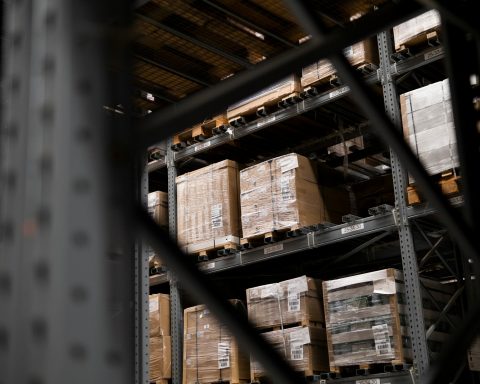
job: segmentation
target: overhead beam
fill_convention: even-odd
[[[146,57],[143,55],[134,52],[134,57],[144,62],[164,70],[191,81],[203,86],[208,87],[212,86],[214,84],[212,83],[181,71],[170,66],[164,63],[159,62]]]
[[[244,59],[224,51],[211,45],[204,42],[194,37],[177,30],[159,21],[146,16],[137,12],[135,13],[135,17],[145,22],[155,26],[169,33],[207,50],[235,63],[240,65],[245,68],[250,68],[254,66],[248,61]]]
[[[140,123],[138,139],[139,150],[173,135],[184,128],[194,124],[206,115],[213,114],[227,109],[229,105],[256,92],[289,75],[293,72],[320,59],[324,58],[376,33],[422,13],[425,9],[414,2],[402,2],[398,3],[389,3],[373,14],[369,14],[348,24],[345,28],[336,28],[321,43],[317,40],[308,42],[297,49],[288,51],[276,57],[257,64],[254,69],[243,72],[221,82],[211,89],[200,91],[176,104],[174,108],[166,108],[159,112],[150,114],[144,121]]]
[[[214,1],[210,0],[200,0],[203,2],[216,9],[222,13],[232,18],[237,20],[242,23],[246,26],[256,31],[272,38],[276,40],[289,47],[298,48],[298,44],[295,44],[288,40],[281,37],[276,34],[265,29],[259,26],[239,15],[229,10],[223,6]]]

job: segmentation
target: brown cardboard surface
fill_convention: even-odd
[[[262,333],[262,335],[270,345],[283,355],[296,371],[301,372],[306,376],[309,376],[323,372],[327,372],[329,369],[327,345],[325,329],[311,326],[306,326],[302,327],[296,327]],[[250,364],[251,368],[251,380],[256,381],[257,379],[268,375],[259,363],[252,359]]]
[[[168,226],[168,193],[160,191],[156,191],[148,194],[148,210],[150,214],[157,223],[161,226]]]
[[[284,281],[277,283],[264,285],[247,289],[246,293],[247,297],[247,306],[249,319],[253,325],[259,328],[267,328],[298,323],[302,323],[315,322],[320,324],[324,324],[324,317],[321,294],[321,281],[304,276]]]
[[[202,243],[211,244],[206,247],[214,249],[218,240],[229,236],[239,238],[240,236],[238,190],[238,166],[234,161],[225,160],[180,176],[176,178],[177,188],[177,217],[178,241],[181,246],[188,246],[193,249],[196,244]]]
[[[154,294],[149,296],[149,326],[150,330],[149,333],[150,337],[161,336],[169,336],[171,331],[170,326],[170,302],[169,295],[163,294]]]
[[[158,337],[150,337],[149,342],[149,363],[150,381],[154,382],[158,380],[171,378],[171,336],[160,336]]]

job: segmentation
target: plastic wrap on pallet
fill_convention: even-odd
[[[410,351],[407,344],[405,315],[399,316],[404,311],[400,307],[402,303],[403,281],[401,272],[391,269],[387,269],[374,272],[323,282],[326,323],[330,364],[331,368],[351,365],[377,363],[386,363],[393,360],[404,361],[410,357]]]
[[[334,194],[327,188],[319,187],[314,169],[308,158],[292,153],[266,161],[240,171],[240,197],[242,229],[244,238],[254,237],[278,230],[294,229],[324,222],[337,222],[348,209],[348,197],[346,191],[343,196],[338,190]]]
[[[301,372],[306,376],[310,376],[328,371],[328,355],[325,330],[324,328],[305,326],[286,328],[263,333],[261,334],[270,345],[283,355],[296,371]],[[268,374],[259,363],[252,359],[251,362],[251,378],[252,382],[257,382]]]
[[[250,368],[248,355],[239,349],[235,340],[226,327],[218,322],[208,309],[203,305],[185,309],[184,316],[184,349],[183,384],[209,383],[225,381],[232,383],[248,382],[250,374]],[[241,301],[237,300],[230,301],[239,310],[240,316],[244,311],[244,307]]]
[[[191,253],[197,251],[213,249],[228,243],[238,243],[240,235],[238,193],[238,164],[230,160],[225,160],[180,176],[176,178],[177,190],[177,227],[178,241],[180,245],[186,247],[186,251]]]
[[[156,191],[148,194],[148,212],[157,223],[158,225],[163,226],[168,226],[168,194],[164,192],[160,191]]]
[[[431,10],[429,11],[398,25],[393,28],[393,32],[395,48],[397,50],[401,49],[402,45],[407,44],[420,35],[424,33],[437,28],[440,26],[441,22],[439,13],[435,10]]]
[[[356,66],[367,63],[376,64],[378,61],[378,53],[375,45],[375,41],[371,39],[366,39],[344,49],[343,51],[352,66]],[[329,78],[337,72],[329,59],[323,59],[302,69],[301,85],[304,87],[315,83],[321,80]]]
[[[431,174],[438,174],[459,166],[454,125],[448,79],[429,85],[404,94],[400,96],[403,130],[405,138],[426,169]]]
[[[321,281],[305,276],[304,276],[276,283],[250,288],[246,290],[248,314],[249,319],[253,325],[259,328],[265,328],[281,326],[298,323],[302,323],[315,322],[324,324],[324,316],[321,295]]]
[[[150,337],[166,336],[170,335],[171,330],[170,327],[170,302],[169,295],[163,294],[154,294],[149,296],[149,333]]]
[[[154,382],[162,380],[171,378],[171,336],[157,336],[149,338],[149,372],[150,382]]]
[[[468,359],[469,367],[471,371],[480,371],[480,336],[477,336],[474,340],[470,347],[468,351]]]
[[[281,99],[288,96],[293,93],[301,91],[300,83],[298,77],[294,75],[292,75],[278,82],[277,82],[266,88],[228,107],[227,112],[227,117],[228,119],[254,112],[260,107],[281,101]]]

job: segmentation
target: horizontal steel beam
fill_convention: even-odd
[[[236,19],[240,22],[244,24],[248,27],[254,30],[270,37],[280,42],[289,47],[297,48],[299,44],[295,44],[267,30],[261,27],[233,12],[227,9],[216,2],[209,0],[200,0],[203,2],[232,18]]]
[[[160,112],[155,112],[149,115],[138,127],[140,148],[154,144],[201,120],[206,116],[214,114],[227,109],[229,105],[256,92],[289,75],[295,71],[320,59],[341,51],[348,46],[421,13],[425,9],[414,2],[403,2],[399,3],[389,3],[373,14],[369,14],[348,24],[345,28],[337,28],[322,41],[311,41],[298,48],[256,65],[254,69],[245,71],[221,82],[215,87],[195,93],[173,107],[164,109]]]
[[[250,68],[254,66],[248,61],[244,59],[224,51],[224,50],[217,48],[198,39],[192,36],[188,35],[162,23],[163,22],[158,21],[139,13],[135,13],[135,17],[145,22],[155,26],[169,33],[207,50],[233,62],[240,65],[245,68]]]

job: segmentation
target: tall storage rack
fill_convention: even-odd
[[[352,254],[373,244],[391,231],[398,232],[401,261],[405,281],[409,330],[411,336],[414,364],[413,371],[373,376],[364,376],[365,381],[370,378],[376,383],[415,383],[413,376],[424,374],[430,363],[425,326],[423,319],[421,291],[415,246],[412,234],[412,220],[435,215],[435,210],[427,204],[416,206],[406,206],[406,182],[408,177],[395,152],[391,151],[391,167],[395,200],[395,209],[331,228],[314,231],[272,246],[261,247],[257,249],[238,251],[233,255],[198,263],[199,269],[208,275],[282,257],[371,234],[378,235],[366,241],[355,249]],[[169,217],[170,234],[175,237],[175,211],[176,207],[175,188],[176,166],[178,162],[206,151],[215,151],[215,147],[236,139],[247,136],[288,119],[327,104],[333,103],[349,94],[349,86],[340,85],[331,90],[301,101],[292,107],[277,111],[268,116],[239,127],[230,127],[230,133],[211,137],[201,142],[176,151],[171,150],[171,140],[168,144],[165,157],[147,163],[147,173],[168,167]],[[414,70],[444,59],[444,49],[441,44],[429,47],[412,56],[398,58],[393,54],[391,29],[377,34],[379,54],[379,69],[364,77],[367,83],[380,83],[382,87],[386,112],[393,122],[401,126],[399,99],[396,83],[396,79]],[[174,384],[180,384],[182,365],[182,333],[181,322],[183,311],[178,282],[168,273],[150,276],[150,286],[170,283],[172,324],[178,324],[172,331],[172,376]],[[362,378],[335,379],[334,383],[358,383]],[[453,206],[461,206],[463,201],[461,197],[450,199]],[[431,248],[428,252],[439,254],[434,245],[430,243]],[[458,291],[454,296],[458,298]]]
[[[177,152],[168,149],[165,158],[148,164],[145,170],[137,148],[132,148],[131,121],[127,118],[107,124],[99,106],[114,112],[137,112],[129,109],[129,90],[125,81],[129,74],[123,41],[124,33],[112,33],[112,26],[122,29],[130,10],[127,1],[19,0],[1,2],[5,22],[4,63],[2,78],[1,175],[0,218],[0,383],[62,384],[66,379],[75,384],[87,382],[148,383],[148,266],[146,249],[138,241],[133,259],[132,221],[150,234],[146,212],[140,219],[131,211],[132,202],[145,203],[148,182],[146,173],[166,168],[170,210],[169,222],[171,235],[176,236],[176,206],[175,181],[178,161],[213,149],[234,139],[247,136],[292,117],[342,99],[350,90],[345,85],[315,96],[284,110]],[[301,252],[368,236],[372,237],[344,255],[348,256],[370,245],[392,231],[398,232],[401,243],[400,251],[411,295],[408,305],[411,316],[419,315],[419,290],[411,227],[414,219],[429,217],[439,212],[428,205],[404,206],[404,174],[396,158],[392,156],[396,203],[395,212],[378,212],[373,216],[335,227],[315,230],[268,248],[244,251],[198,265],[209,276],[270,260],[266,263]],[[436,47],[396,63],[391,62],[388,31],[378,36],[382,64],[379,71],[366,77],[368,83],[381,83],[386,100],[385,106],[392,120],[399,119],[393,79],[403,77],[407,72],[443,58],[443,47]],[[182,318],[181,285],[174,275],[168,273],[150,278],[150,284],[169,288],[171,294],[174,384],[180,384],[182,359]],[[456,26],[448,23],[449,63],[454,92],[460,99],[468,81],[453,60],[452,51],[466,59],[465,40]],[[313,53],[299,47],[302,57],[327,56],[354,40],[353,29],[346,25],[345,33],[327,37],[325,45],[312,42],[319,51]],[[461,140],[468,162],[466,183],[472,183],[469,192],[478,189],[471,172],[478,170],[478,137]],[[416,367],[421,373],[427,366],[425,338],[421,322],[413,322]],[[462,6],[454,11],[442,2],[438,3],[449,19],[458,23],[459,17],[478,39],[477,19]],[[399,17],[392,13],[401,9],[402,18],[421,11],[419,4],[400,1],[390,4],[389,24]],[[376,378],[364,377],[355,383],[411,383],[403,372]],[[372,27],[360,21],[357,31],[363,38],[385,26],[384,20],[371,17]],[[473,293],[469,260],[458,262],[468,298]],[[466,205],[473,208],[465,215],[473,228],[478,230],[479,211],[470,194],[465,194]],[[112,47],[120,62],[118,79],[107,70],[107,55]],[[163,233],[157,231],[159,247],[173,254],[175,249]],[[152,140],[151,130],[141,123],[139,148]],[[460,123],[473,123],[471,113],[454,104]],[[113,105],[106,105],[105,96],[112,88],[116,90]],[[278,361],[278,371],[289,378],[289,370]],[[436,241],[428,252],[441,258]],[[219,51],[241,65],[248,64],[233,55]],[[149,89],[161,98],[168,99],[159,89]],[[228,319],[228,314],[217,304],[218,313]],[[230,325],[237,325],[237,334],[243,328],[230,317]],[[146,5],[149,0],[137,0],[135,7]],[[475,67],[478,74],[478,59],[467,63]],[[351,383],[353,379],[338,379],[336,383]],[[267,62],[262,68],[274,72]],[[281,65],[273,66],[278,76]],[[263,361],[274,362],[274,358],[265,357]],[[290,54],[290,62],[300,62]],[[134,181],[135,191],[127,181]],[[472,299],[465,303],[474,307]]]

